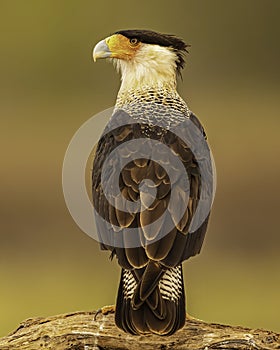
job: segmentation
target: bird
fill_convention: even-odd
[[[213,170],[209,156],[210,152],[205,131],[201,123],[177,91],[177,82],[185,65],[185,59],[189,45],[176,35],[141,29],[129,29],[117,31],[97,43],[93,50],[93,60],[106,59],[112,62],[122,77],[113,113],[97,145],[92,168],[92,189],[93,205],[98,217],[103,218],[96,223],[101,249],[111,251],[111,258],[116,257],[121,269],[121,274],[116,303],[115,316],[115,324],[125,332],[134,335],[154,334],[164,336],[170,336],[184,326],[186,318],[186,306],[182,262],[200,252],[207,229],[210,212],[210,208],[195,229],[191,230],[191,226],[204,192],[213,197]],[[209,182],[203,191],[202,171],[210,173]],[[170,151],[171,160],[175,155],[180,161],[181,167],[170,161],[166,154]],[[121,196],[125,203],[130,203],[132,207],[125,210],[124,206],[118,205]],[[189,188],[186,192],[182,188],[182,183],[186,180]],[[200,159],[205,158],[204,170],[200,167]],[[146,142],[151,142],[148,152],[144,150]],[[204,154],[199,154],[200,145],[204,145]],[[192,142],[196,145],[192,147],[187,142]],[[168,204],[174,198],[173,205]],[[171,179],[177,186],[171,184]],[[138,206],[136,211],[134,204]]]

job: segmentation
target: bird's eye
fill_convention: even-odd
[[[132,38],[131,37],[130,42],[132,45],[137,45],[138,43],[138,39],[134,38]]]

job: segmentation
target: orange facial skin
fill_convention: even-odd
[[[121,59],[128,60],[132,59],[141,46],[141,44],[138,40],[134,39],[129,39],[124,36],[120,34],[115,34],[105,39],[105,41],[111,53],[110,57],[115,58]]]

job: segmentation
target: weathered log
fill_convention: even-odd
[[[119,350],[123,349],[136,350],[165,350],[169,349],[192,350],[228,349],[235,350],[261,350],[280,349],[280,334],[270,331],[259,329],[251,329],[238,326],[232,326],[209,323],[187,316],[186,323],[183,329],[171,336],[162,337],[153,335],[137,336],[131,336],[126,334],[117,328],[114,323],[114,307],[103,308],[101,312],[96,311],[84,312],[76,312],[44,318],[40,318],[28,319],[20,324],[18,328],[13,332],[0,340],[0,350],[29,350],[42,349],[65,350],[97,350],[106,349]]]

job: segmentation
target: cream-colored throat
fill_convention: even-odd
[[[158,45],[142,44],[141,48],[137,52],[133,58],[129,60],[115,60],[114,62],[121,75],[121,83],[120,92],[132,89],[140,89],[150,87],[157,88],[168,85],[171,87],[176,88],[176,64],[177,54],[171,49],[166,47],[162,47]]]

